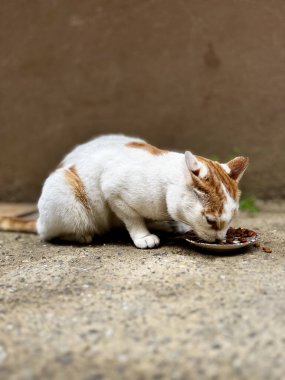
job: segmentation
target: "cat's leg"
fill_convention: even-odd
[[[125,225],[136,247],[141,249],[152,248],[158,246],[160,242],[159,238],[155,235],[150,233],[146,226],[144,219],[124,201],[120,198],[117,197],[108,201],[112,210]]]
[[[89,206],[87,208],[75,195],[75,191],[71,184],[77,183],[76,181],[68,182],[65,169],[60,169],[50,175],[46,181],[40,198],[38,203],[39,215],[37,222],[37,232],[43,240],[61,239],[86,244],[91,242],[93,235],[97,232],[93,222],[94,219]]]

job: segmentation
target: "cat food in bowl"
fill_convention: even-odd
[[[186,233],[185,240],[197,247],[203,248],[214,251],[231,251],[246,247],[255,244],[257,240],[257,234],[255,231],[239,227],[240,228],[236,228],[230,227],[227,232],[226,237],[224,240],[211,243],[205,241],[199,238],[192,232]]]

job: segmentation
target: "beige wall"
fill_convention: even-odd
[[[155,1],[133,0],[60,0],[8,0],[0,3],[0,200],[33,200],[38,197],[42,181],[64,154],[74,145],[101,133],[120,132],[141,136],[158,145],[179,150],[189,149],[201,155],[217,156],[223,160],[237,152],[251,157],[251,166],[243,182],[244,191],[262,197],[285,197],[284,161],[285,131],[285,0],[219,0],[159,0]]]

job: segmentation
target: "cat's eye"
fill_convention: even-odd
[[[206,217],[207,224],[208,223],[211,227],[213,229],[218,230],[218,225],[216,220],[208,217]]]
[[[206,220],[209,225],[215,225],[216,223],[216,221],[208,217],[206,217]]]

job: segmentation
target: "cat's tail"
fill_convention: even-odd
[[[33,233],[37,233],[36,224],[37,220],[26,220],[21,218],[5,216],[0,216],[0,231],[20,232]]]

